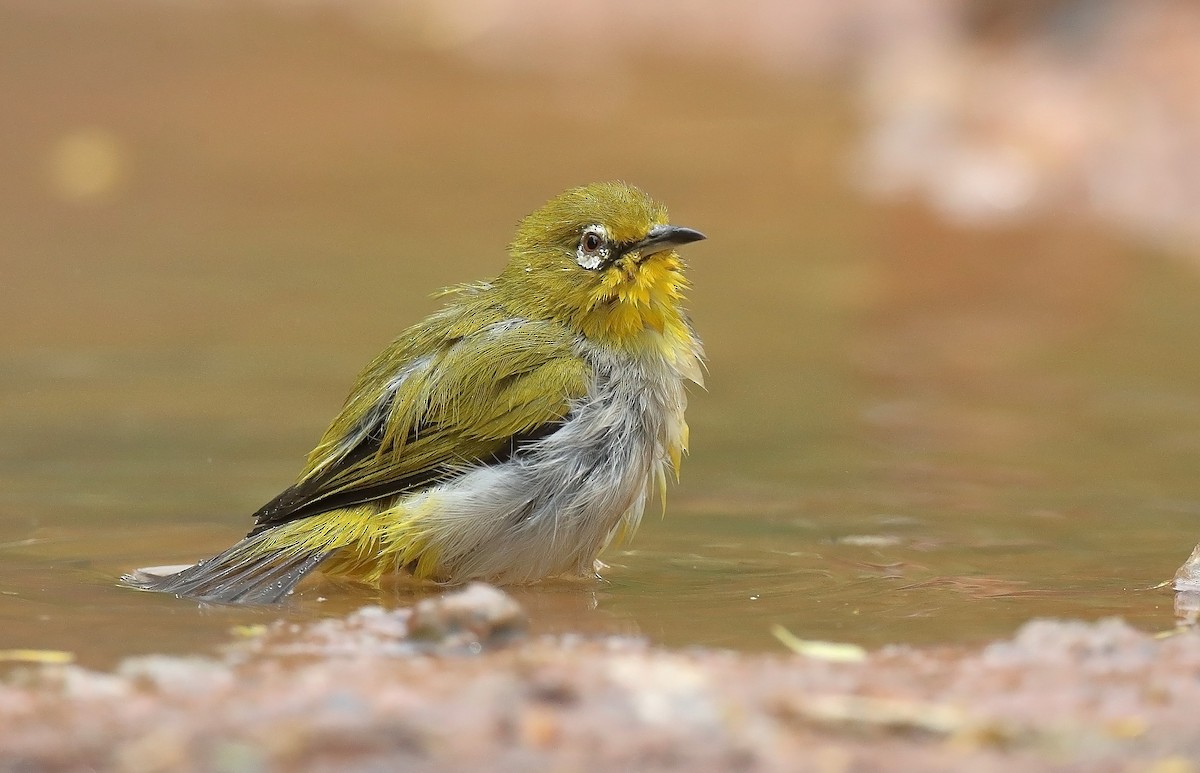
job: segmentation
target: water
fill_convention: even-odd
[[[709,348],[710,377],[688,410],[694,447],[664,519],[650,514],[632,545],[609,554],[604,584],[552,583],[516,591],[540,630],[637,633],[666,644],[771,649],[776,622],[801,637],[864,643],[981,641],[1008,633],[1028,618],[1121,616],[1151,631],[1173,625],[1169,591],[1148,589],[1171,576],[1200,535],[1200,278],[1184,261],[1128,245],[1096,226],[1056,220],[986,232],[948,227],[908,204],[871,205],[843,186],[855,132],[847,100],[827,86],[638,62],[618,76],[486,72],[416,49],[382,47],[334,24],[175,9],[79,18],[8,9],[0,46],[18,66],[0,68],[0,93],[28,108],[1,118],[0,251],[0,647],[63,648],[91,665],[146,651],[204,652],[228,639],[231,625],[342,614],[364,603],[407,604],[415,591],[312,586],[281,611],[215,608],[115,587],[116,576],[136,566],[189,561],[224,548],[247,529],[249,514],[289,483],[361,366],[397,332],[436,307],[431,290],[497,273],[514,221],[564,186],[616,176],[636,181],[670,204],[675,222],[705,230],[710,241],[690,247],[693,316]]]

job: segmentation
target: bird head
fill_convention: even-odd
[[[595,342],[613,345],[635,344],[647,330],[682,335],[684,324],[681,305],[686,284],[683,274],[684,264],[675,247],[706,238],[698,231],[668,224],[666,208],[637,188],[622,182],[604,182],[573,188],[557,196],[523,220],[510,247],[510,262],[499,279],[522,312],[567,323]]]

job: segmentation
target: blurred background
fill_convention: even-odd
[[[704,230],[710,240],[688,248],[693,318],[709,349],[710,379],[689,408],[693,450],[663,519],[650,516],[631,547],[610,553],[607,582],[586,588],[550,583],[518,592],[541,630],[640,633],[662,643],[771,649],[773,623],[804,637],[879,643],[985,640],[1036,616],[1122,616],[1149,630],[1173,626],[1170,591],[1155,589],[1191,551],[1200,527],[1200,6],[1181,0],[873,0],[758,2],[479,0],[0,0],[0,646],[66,649],[95,664],[135,651],[204,649],[238,623],[335,614],[368,602],[405,603],[415,591],[309,587],[285,611],[219,610],[114,587],[116,576],[137,565],[186,562],[221,549],[247,530],[249,514],[290,482],[362,365],[398,332],[436,308],[435,288],[497,274],[516,221],[561,189],[594,180],[624,178],[669,204],[674,222]]]

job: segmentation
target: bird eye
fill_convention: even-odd
[[[590,270],[596,270],[605,264],[608,259],[609,248],[606,238],[607,234],[600,225],[591,225],[586,228],[580,238],[576,252],[576,262],[583,268]]]

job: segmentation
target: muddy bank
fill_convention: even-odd
[[[425,604],[417,613],[366,608],[344,618],[307,625],[238,629],[222,652],[209,657],[138,657],[105,674],[62,663],[9,667],[0,684],[0,770],[517,770],[711,770],[1012,769],[1191,770],[1189,760],[1200,754],[1200,637],[1192,632],[1158,638],[1134,630],[1116,619],[1093,623],[1034,621],[1008,639],[975,649],[891,647],[859,655],[853,650],[815,650],[818,657],[662,650],[633,639],[522,638],[522,612],[505,595],[478,588],[472,596]]]

